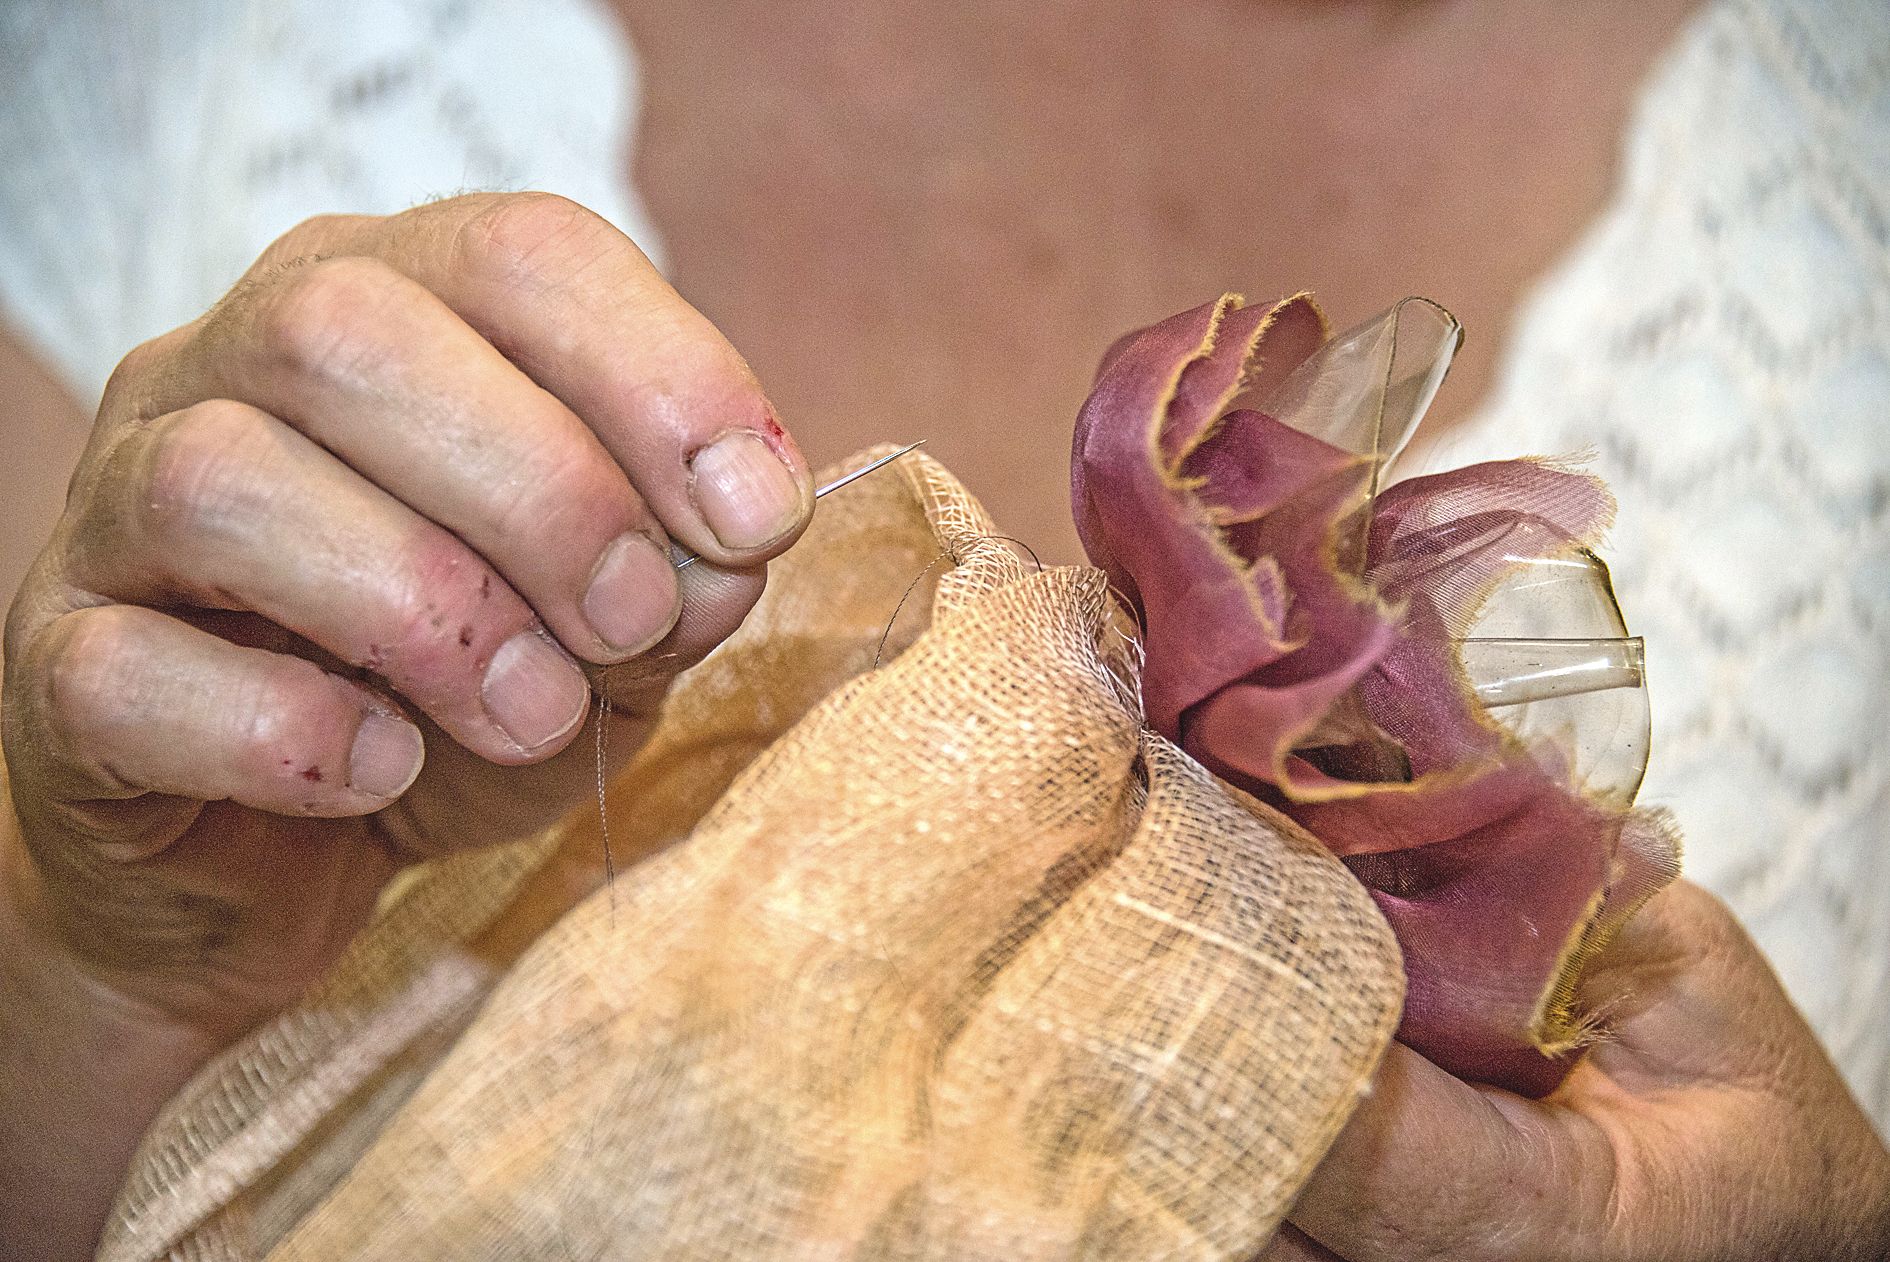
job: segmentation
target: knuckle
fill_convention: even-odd
[[[369,650],[369,668],[397,673],[405,684],[431,696],[472,688],[502,636],[493,634],[497,622],[509,609],[518,615],[511,620],[523,626],[526,615],[490,570],[455,537],[437,529],[420,531],[397,558],[393,572],[403,576],[383,616],[380,633]]]
[[[251,269],[252,273],[263,271],[293,260],[317,254],[349,236],[360,226],[373,220],[373,216],[345,214],[321,214],[304,219],[277,238],[265,249]]]
[[[263,428],[260,413],[247,405],[228,400],[208,400],[159,419],[148,431],[140,452],[129,452],[138,466],[137,473],[119,474],[137,482],[136,510],[143,531],[156,543],[174,543],[199,528],[204,521],[239,515],[239,509],[253,498],[259,483],[257,473],[261,458],[255,446]]]
[[[73,611],[56,620],[46,633],[40,668],[52,728],[70,739],[105,724],[117,699],[137,695],[136,665],[140,638],[135,615],[125,606],[105,605]]]
[[[1732,910],[1717,894],[1682,878],[1662,889],[1638,911],[1623,933],[1638,932],[1647,943],[1641,949],[1669,955],[1691,968],[1724,966],[1755,951],[1749,937]]]
[[[1703,925],[1726,926],[1733,923],[1733,914],[1719,897],[1704,887],[1686,879],[1676,879],[1662,890],[1648,906],[1663,910],[1665,914]]]
[[[101,397],[100,410],[101,415],[123,412],[139,416],[143,411],[142,402],[151,395],[154,384],[163,378],[162,368],[173,341],[173,335],[169,334],[137,344],[119,361],[108,378]]]
[[[1729,905],[1717,894],[1689,881],[1675,881],[1669,888],[1682,915],[1698,928],[1700,940],[1711,950],[1726,951],[1743,945],[1747,940],[1746,932]]]
[[[548,193],[523,193],[498,198],[480,206],[462,225],[457,235],[456,252],[461,262],[471,269],[496,275],[500,280],[514,283],[564,280],[627,241],[606,220],[568,198]]]
[[[285,265],[257,283],[253,296],[255,332],[266,354],[292,375],[322,379],[350,376],[376,351],[376,316],[395,300],[405,281],[385,263],[362,257],[319,258]]]

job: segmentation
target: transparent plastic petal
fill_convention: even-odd
[[[1384,597],[1396,601],[1415,584],[1442,584],[1432,595],[1462,630],[1458,656],[1479,700],[1495,719],[1532,749],[1564,761],[1576,785],[1609,806],[1631,805],[1646,768],[1649,722],[1642,644],[1629,636],[1603,562],[1585,549],[1555,556],[1554,528],[1525,516],[1440,523],[1430,530],[1433,547],[1414,551],[1422,570],[1388,566],[1373,576]],[[1425,299],[1407,298],[1385,313],[1335,337],[1298,367],[1261,405],[1267,414],[1299,431],[1372,460],[1368,504],[1378,496],[1388,468],[1405,447],[1437,393],[1462,339],[1461,326],[1447,310]],[[1451,573],[1461,560],[1498,548],[1504,576],[1471,615],[1481,566],[1464,571],[1458,591]],[[1369,506],[1344,529],[1336,542],[1341,569],[1361,573]]]
[[[1378,490],[1378,477],[1405,447],[1436,394],[1462,341],[1462,326],[1446,309],[1424,298],[1406,298],[1381,315],[1331,339],[1294,371],[1266,401],[1264,410],[1279,421],[1340,448],[1376,458],[1372,492]]]
[[[1459,659],[1477,697],[1493,718],[1531,748],[1556,750],[1569,759],[1575,784],[1603,804],[1620,808],[1631,805],[1646,771],[1651,721],[1642,640],[1629,636],[1603,562],[1586,549],[1563,557],[1518,559],[1472,621],[1469,635],[1458,642]]]

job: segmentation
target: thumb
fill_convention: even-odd
[[[1755,944],[1720,900],[1691,882],[1677,881],[1650,899],[1584,970],[1578,993],[1582,1005],[1598,1022],[1599,1035],[1586,1064],[1632,1094],[1696,1084],[1722,1085],[1777,1082],[1781,1047],[1816,1045],[1811,1033]],[[1753,1036],[1773,1030],[1780,1037]]]
[[[1456,1079],[1408,1047],[1393,1043],[1376,1076],[1372,1093],[1357,1109],[1288,1216],[1307,1236],[1352,1262],[1399,1262],[1419,1255],[1468,1260],[1548,1256],[1588,1230],[1586,1225],[1604,1220],[1611,1164],[1603,1134],[1566,1109]]]

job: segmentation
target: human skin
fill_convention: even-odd
[[[1681,881],[1651,900],[1584,974],[1584,1001],[1604,1022],[1604,1034],[1559,1090],[1541,1102],[1459,1082],[1400,1044],[1392,1046],[1373,1088],[1301,1195],[1287,1229],[1261,1262],[1341,1258],[1351,1262],[1868,1262],[1890,1256],[1890,1155],[1750,939],[1716,897]]]
[[[1631,109],[1648,72],[1699,0],[1050,0],[963,0],[929,5],[613,0],[636,44],[642,104],[631,154],[635,184],[662,238],[665,273],[747,356],[820,464],[872,442],[919,438],[1048,563],[1079,560],[1067,499],[1068,429],[1103,351],[1119,336],[1232,289],[1258,302],[1310,287],[1341,329],[1418,293],[1450,307],[1469,335],[1426,425],[1440,431],[1472,410],[1494,377],[1517,304],[1608,201]]]
[[[1231,289],[1260,301],[1310,286],[1340,328],[1418,293],[1448,305],[1470,333],[1419,442],[1471,412],[1493,379],[1517,304],[1607,203],[1630,110],[1646,74],[1700,0],[1224,0],[961,0],[928,6],[751,0],[609,0],[635,44],[641,99],[637,131],[620,160],[659,232],[666,276],[743,351],[816,465],[874,442],[922,438],[1013,534],[1051,563],[1080,559],[1067,505],[1067,430],[1103,350],[1118,336]],[[0,584],[10,541],[41,539],[53,521],[42,509],[71,466],[0,462]],[[0,398],[21,396],[0,337]],[[10,440],[20,412],[0,418]]]
[[[763,587],[765,563],[796,538],[812,506],[810,471],[739,354],[662,280],[628,238],[580,206],[546,194],[460,197],[389,218],[315,219],[291,232],[204,318],[133,350],[113,376],[54,536],[35,561],[6,619],[3,734],[12,805],[0,853],[0,1233],[11,1259],[76,1257],[88,1251],[134,1145],[159,1105],[216,1049],[295,998],[364,924],[385,881],[411,859],[524,835],[565,812],[596,781],[590,748],[569,748],[593,695],[584,668],[606,666],[617,757],[634,751],[669,680],[734,630]],[[673,539],[704,559],[678,572],[666,553]]]
[[[10,603],[13,593],[59,514],[66,479],[82,447],[86,429],[85,418],[48,367],[0,322],[0,399],[6,402],[0,418],[0,441],[8,455],[0,465],[0,563],[0,603]]]

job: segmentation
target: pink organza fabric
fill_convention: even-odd
[[[1580,963],[1677,870],[1677,842],[1664,820],[1583,788],[1568,748],[1515,737],[1480,704],[1454,648],[1496,586],[1525,562],[1584,554],[1611,517],[1612,501],[1598,480],[1536,460],[1495,462],[1377,490],[1388,428],[1408,428],[1428,398],[1369,378],[1394,369],[1390,339],[1329,339],[1318,309],[1303,295],[1252,308],[1230,295],[1132,335],[1112,349],[1076,425],[1073,501],[1083,545],[1141,619],[1145,643],[1144,697],[1148,722],[1220,775],[1291,815],[1333,850],[1369,888],[1404,948],[1408,990],[1400,1038],[1454,1074],[1540,1096],[1560,1082],[1593,1022],[1576,1001]]]

